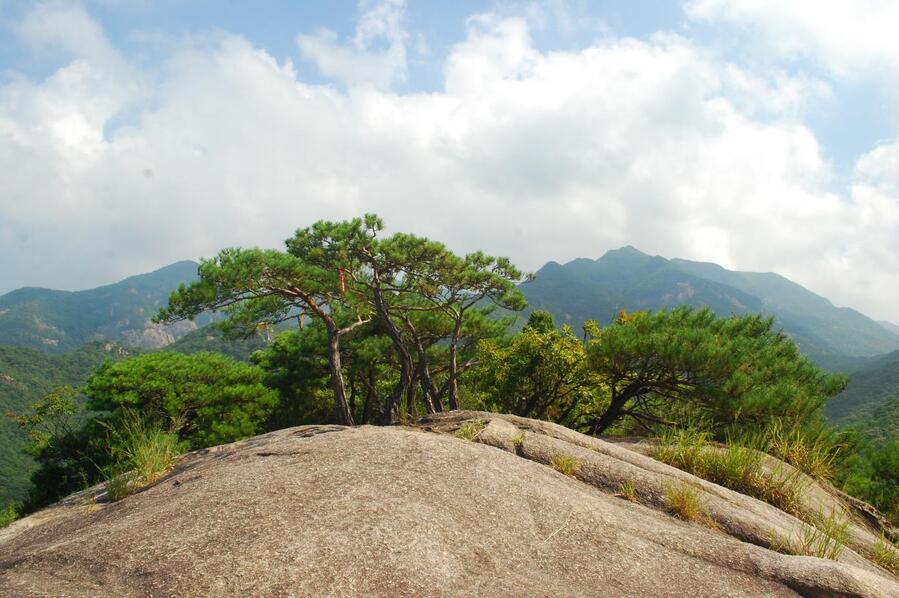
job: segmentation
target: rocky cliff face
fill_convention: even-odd
[[[115,504],[105,503],[101,488],[85,492],[0,531],[0,594],[5,596],[286,595],[468,596],[899,596],[897,580],[863,557],[874,531],[859,517],[854,524],[856,537],[836,561],[776,553],[760,545],[769,532],[791,533],[804,523],[766,504],[697,479],[632,450],[541,422],[491,414],[454,413],[429,419],[416,428],[312,426],[288,429],[186,456],[171,474],[156,484]],[[671,483],[692,484],[701,491],[710,519],[696,524],[679,520],[664,512],[662,488]],[[565,476],[551,466],[562,456],[577,459],[578,467]],[[637,503],[616,496],[622,479],[634,483]],[[477,422],[473,442],[454,435],[467,422]]]

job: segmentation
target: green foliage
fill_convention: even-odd
[[[445,395],[451,408],[458,408],[458,381],[467,366],[459,364],[459,352],[474,330],[470,322],[484,319],[483,304],[493,304],[515,311],[524,308],[524,299],[514,284],[523,276],[508,260],[477,252],[459,258],[441,243],[403,233],[380,239],[383,223],[376,215],[370,215],[341,222],[320,221],[297,231],[286,243],[286,251],[232,248],[222,250],[215,258],[201,262],[198,282],[181,286],[169,297],[169,305],[157,314],[156,320],[169,322],[192,317],[211,310],[225,310],[229,316],[221,325],[229,334],[250,335],[260,324],[271,325],[307,315],[321,321],[327,334],[328,375],[333,393],[335,421],[346,425],[356,423],[349,402],[341,355],[343,340],[370,322],[377,321],[380,332],[390,340],[399,372],[382,411],[387,422],[395,422],[404,397],[408,416],[414,412],[415,394],[412,383],[419,381],[421,401],[428,412],[442,410]],[[439,388],[432,377],[433,359],[442,352],[429,349],[446,342],[445,383]]]
[[[222,354],[239,361],[250,362],[252,354],[267,347],[266,331],[260,330],[255,334],[241,338],[226,337],[218,324],[210,324],[188,333],[163,349],[164,351],[188,354],[193,354],[202,352]]]
[[[671,311],[639,312],[602,329],[588,347],[590,368],[609,385],[611,396],[609,408],[596,421],[593,432],[600,433],[623,417],[630,417],[647,426],[666,422],[664,415],[674,414],[682,421],[687,414],[706,419],[711,425],[719,428],[737,422],[745,429],[763,429],[775,416],[791,427],[817,416],[826,400],[840,391],[846,385],[843,377],[825,374],[801,354],[793,341],[781,333],[772,330],[773,320],[757,315],[735,316],[719,320],[710,309],[694,310],[688,307],[680,307]]]
[[[554,327],[551,317],[543,311],[534,313],[521,333],[505,343],[494,340],[483,341],[479,347],[479,363],[473,378],[486,396],[489,408],[526,417],[548,419],[574,427],[605,398],[599,380],[587,368],[585,348],[568,327],[559,330]]]
[[[825,411],[829,419],[837,424],[853,426],[859,429],[868,437],[874,440],[888,440],[899,435],[899,351],[888,355],[873,358],[872,363],[863,369],[853,372],[850,376],[849,383],[845,390],[826,405]]]
[[[894,525],[899,525],[899,436],[887,442],[862,442],[861,446],[846,457],[837,469],[836,479],[846,492],[873,505],[890,518]]]
[[[161,424],[153,422],[131,410],[124,410],[115,425],[109,425],[109,450],[113,463],[103,471],[107,477],[107,494],[110,501],[116,501],[152,483],[161,477],[173,467],[177,458],[187,445],[179,439],[177,434],[166,430]]]
[[[9,525],[20,517],[19,504],[13,501],[9,501],[6,506],[0,510],[0,529],[1,529]]]
[[[130,353],[119,345],[107,342],[92,342],[75,351],[61,355],[50,355],[32,349],[0,345],[0,504],[11,499],[21,501],[25,500],[31,487],[30,476],[37,466],[33,452],[26,452],[29,442],[26,431],[13,420],[1,414],[30,414],[34,406],[56,387],[67,385],[77,388],[87,379],[94,368],[108,360],[117,360]]]
[[[179,422],[176,433],[193,447],[202,447],[230,442],[256,434],[278,404],[278,394],[262,385],[263,371],[218,354],[202,353],[191,355],[164,352],[135,357],[113,364],[104,364],[88,381],[84,391],[89,398],[88,406],[95,411],[138,410],[143,416],[162,420]]]

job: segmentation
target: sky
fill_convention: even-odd
[[[293,231],[317,221],[378,213],[389,229],[439,239],[459,253],[477,250],[508,256],[526,271],[628,245],[654,255],[716,262],[730,269],[777,272],[834,301],[878,319],[899,322],[899,41],[899,1],[873,0],[527,1],[377,1],[98,0],[33,2],[0,0],[0,294],[22,286],[85,289],[181,260],[213,256],[224,246],[280,247]]]

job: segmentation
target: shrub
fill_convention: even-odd
[[[19,518],[20,515],[19,510],[19,506],[14,501],[9,501],[6,507],[0,510],[0,528],[6,527]]]
[[[162,352],[142,355],[102,366],[88,380],[85,390],[90,410],[116,412],[130,409],[138,411],[145,416],[161,420],[178,419],[180,426],[175,431],[194,448],[224,444],[257,434],[279,401],[277,392],[262,385],[263,370],[238,362],[221,354],[199,353],[191,355]]]

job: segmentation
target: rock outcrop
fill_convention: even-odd
[[[848,548],[840,562],[777,553],[758,545],[766,524],[788,528],[803,523],[760,502],[699,480],[716,525],[683,522],[666,513],[655,495],[667,477],[693,483],[683,474],[634,451],[531,420],[486,414],[457,413],[431,418],[417,428],[310,426],[289,429],[187,455],[171,473],[156,484],[121,501],[106,504],[100,488],[87,491],[0,530],[0,596],[123,596],[354,595],[401,596],[479,595],[500,596],[899,596],[898,581]],[[547,466],[558,453],[576,456],[580,465],[573,478]],[[611,490],[621,475],[635,480],[639,502],[624,501]],[[460,424],[480,421],[474,443],[454,436]]]

